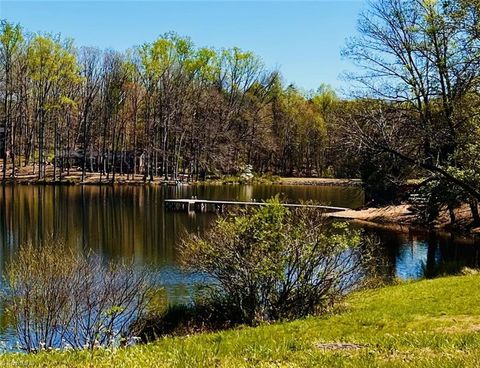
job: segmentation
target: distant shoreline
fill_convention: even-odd
[[[53,181],[53,169],[47,170],[47,179],[39,180],[37,176],[32,173],[32,169],[27,167],[21,170],[15,180],[10,179],[3,185],[62,186],[178,186],[218,186],[241,185],[262,185],[332,187],[356,187],[361,188],[363,182],[359,179],[312,178],[300,177],[258,177],[249,182],[240,182],[237,177],[226,177],[222,179],[208,179],[204,181],[195,181],[167,180],[157,177],[152,181],[143,182],[143,174],[131,175],[121,175],[117,173],[114,182],[102,175],[101,182],[99,173],[87,172],[85,181],[81,181],[81,170],[71,170],[69,175],[62,175],[62,181]],[[378,226],[394,228],[400,231],[407,231],[412,228],[421,228],[427,230],[452,232],[461,234],[476,235],[480,234],[480,228],[472,228],[468,225],[471,220],[469,209],[464,205],[456,210],[459,221],[453,227],[449,222],[448,214],[444,213],[429,227],[424,224],[419,224],[417,216],[411,211],[411,205],[405,204],[392,205],[376,208],[363,208],[346,211],[329,213],[329,217],[350,221],[367,223]]]
[[[30,167],[19,169],[14,179],[7,177],[5,184],[34,185],[135,185],[224,185],[247,184],[286,185],[327,186],[345,186],[358,187],[362,185],[361,180],[357,179],[310,178],[300,177],[259,177],[247,182],[243,182],[238,178],[234,177],[230,177],[214,179],[209,179],[202,181],[167,180],[157,177],[150,181],[144,181],[143,174],[115,174],[115,181],[111,181],[111,173],[107,181],[106,175],[102,175],[102,179],[100,181],[100,173],[94,172],[87,172],[85,178],[82,182],[81,170],[70,170],[70,173],[63,173],[60,180],[57,172],[57,180],[53,180],[53,168],[48,167],[45,179],[38,179],[37,173],[36,175]]]

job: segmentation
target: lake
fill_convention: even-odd
[[[210,213],[199,213],[173,212],[165,209],[163,203],[164,198],[191,198],[237,200],[245,201],[266,199],[278,194],[284,199],[292,203],[304,200],[312,200],[327,205],[355,208],[361,207],[364,202],[363,191],[357,187],[260,185],[177,186],[28,186],[19,185],[0,187],[0,266],[2,271],[21,244],[28,242],[38,244],[53,238],[59,239],[70,247],[81,250],[93,249],[106,259],[128,258],[133,260],[140,268],[146,266],[154,269],[172,301],[181,301],[188,298],[190,288],[195,282],[195,275],[185,274],[178,269],[178,243],[185,232],[203,232],[217,215]],[[418,231],[401,232],[363,225],[365,232],[377,235],[381,241],[378,250],[378,257],[382,259],[382,273],[389,278],[397,277],[403,279],[435,276],[442,273],[455,273],[464,266],[477,267],[480,263],[480,246],[471,239],[447,234],[441,234]]]
[[[322,204],[342,207],[359,208],[364,204],[363,192],[359,187],[331,186],[238,185],[176,186],[30,186],[19,185],[0,188],[0,265],[2,272],[8,259],[14,255],[19,245],[27,242],[40,243],[53,237],[61,240],[70,247],[78,249],[94,249],[107,259],[132,258],[138,265],[149,265],[166,273],[177,272],[178,243],[185,232],[202,232],[217,215],[210,213],[191,214],[166,210],[163,205],[164,198],[191,198],[237,200],[245,201],[267,199],[278,194],[286,201],[296,203],[302,200],[313,200]],[[423,272],[432,273],[434,268],[458,265],[476,266],[480,263],[479,246],[474,245],[472,239],[446,234],[431,233],[419,231],[400,232],[376,227],[364,227],[367,232],[377,234],[382,242],[382,254],[387,260],[389,275],[404,278],[416,278],[424,276]]]

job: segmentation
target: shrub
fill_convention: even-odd
[[[345,224],[328,224],[321,212],[312,208],[287,209],[276,198],[260,208],[231,213],[222,218],[203,236],[189,235],[183,243],[182,252],[182,259],[185,266],[208,276],[213,282],[209,294],[216,304],[220,301],[227,304],[241,316],[243,323],[253,324],[263,321],[271,321],[279,319],[291,319],[321,312],[330,306],[347,293],[360,285],[365,276],[364,265],[368,258],[369,251],[365,245],[360,232],[348,230]]]
[[[21,247],[16,258],[9,264],[6,276],[8,288],[8,304],[21,348],[29,352],[34,352],[43,349],[69,347],[74,349],[93,348],[99,346],[110,346],[133,338],[137,331],[132,328],[135,321],[143,315],[148,303],[148,286],[146,273],[136,271],[131,263],[114,263],[104,264],[99,256],[92,253],[85,256],[76,253],[57,242],[51,242],[47,245],[36,247],[30,244]]]

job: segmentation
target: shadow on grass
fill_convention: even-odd
[[[143,326],[141,332],[140,337],[143,342],[150,342],[164,336],[180,336],[194,333],[224,330],[243,324],[243,321],[238,311],[231,307],[220,303],[210,302],[212,303],[199,303],[187,305],[171,305],[162,313],[152,314],[139,322]]]

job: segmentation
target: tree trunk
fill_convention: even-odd
[[[450,204],[448,204],[448,210],[450,218],[450,221],[452,225],[456,222],[456,219],[454,209],[452,205]]]
[[[478,207],[478,200],[476,199],[471,199],[469,204],[470,204],[471,213],[472,213],[473,222],[473,226],[476,227],[480,226],[480,217]]]
[[[57,158],[58,160],[57,153],[57,146],[58,136],[57,138],[58,130],[58,120],[56,117],[54,125],[54,155],[53,170],[54,174],[53,177],[54,183],[57,179]]]
[[[43,102],[41,108],[40,106],[39,117],[39,124],[38,145],[38,165],[39,163],[38,172],[38,179],[41,180],[44,178],[44,127],[44,113]]]

